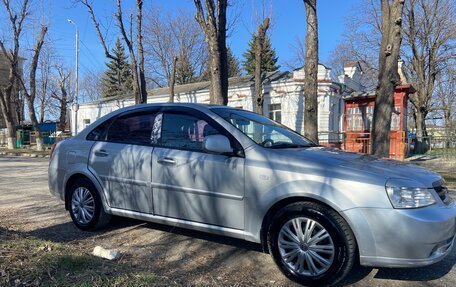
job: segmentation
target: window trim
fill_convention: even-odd
[[[220,124],[209,115],[196,109],[190,107],[170,106],[162,106],[156,107],[145,107],[127,111],[114,116],[101,123],[92,129],[86,136],[86,140],[91,141],[107,142],[107,143],[135,145],[153,147],[166,148],[171,149],[188,151],[216,155],[225,155],[223,154],[210,152],[205,150],[199,150],[179,148],[173,148],[162,145],[162,127],[160,130],[160,140],[155,144],[125,143],[115,142],[107,140],[107,133],[114,121],[120,117],[126,116],[137,113],[145,112],[156,113],[163,113],[163,117],[167,113],[181,113],[193,116],[204,120],[213,127],[217,129],[220,133],[228,138],[234,150],[234,152],[228,156],[235,157],[245,158],[245,152],[243,147],[239,141],[228,131]],[[95,140],[88,139],[89,135],[97,128],[107,122],[107,126],[103,132],[101,139]]]

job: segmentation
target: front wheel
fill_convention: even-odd
[[[308,202],[300,202],[287,205],[275,215],[268,229],[268,246],[274,260],[283,273],[289,278],[302,284],[309,286],[333,285],[342,280],[351,269],[356,259],[356,243],[353,233],[343,218],[333,210],[319,204]]]
[[[109,223],[111,216],[105,212],[99,195],[96,189],[90,180],[84,178],[76,181],[71,187],[69,191],[70,193],[68,198],[69,202],[69,212],[74,224],[80,229],[85,230],[94,230],[101,229]]]

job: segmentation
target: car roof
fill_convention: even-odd
[[[207,112],[215,108],[224,108],[237,109],[235,108],[222,105],[207,104],[195,103],[173,103],[169,102],[167,103],[161,103],[139,104],[133,105],[118,109],[107,114],[101,117],[92,123],[94,127],[104,121],[108,119],[116,116],[122,113],[150,107],[183,107],[192,108],[203,112]],[[81,138],[85,138],[92,129],[85,129],[79,133],[74,137]]]

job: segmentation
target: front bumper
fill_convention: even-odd
[[[455,240],[456,226],[456,206],[433,205],[425,208],[409,209],[356,208],[344,211],[343,215],[351,225],[359,247],[361,265],[379,267],[416,267],[429,265],[438,262],[451,252]]]

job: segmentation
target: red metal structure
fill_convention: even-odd
[[[345,133],[344,148],[345,150],[364,153],[371,153],[371,136],[372,122],[375,103],[375,93],[353,93],[345,98],[344,122],[343,127]],[[392,118],[390,137],[390,158],[399,159],[404,159],[406,154],[406,140],[407,118],[408,95],[416,91],[411,85],[402,85],[395,88],[394,97],[394,108]]]

